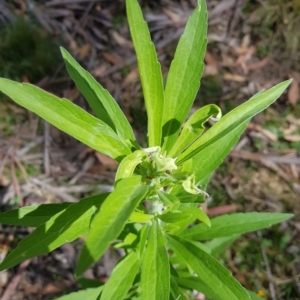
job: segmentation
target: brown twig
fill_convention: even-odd
[[[275,288],[272,279],[272,274],[269,262],[266,251],[262,243],[262,235],[260,231],[258,231],[257,234],[258,238],[260,242],[261,251],[265,266],[268,280],[269,282],[269,288],[272,300],[276,300],[277,299],[276,296]]]
[[[30,261],[31,260],[26,260],[19,265],[18,270],[16,274],[12,280],[10,282],[2,296],[1,300],[10,300],[19,283],[21,279],[22,274],[25,270],[28,265],[29,265]]]
[[[10,155],[10,166],[12,181],[14,188],[16,194],[19,200],[19,205],[22,206],[23,206],[23,201],[22,197],[18,180],[15,172],[15,168],[14,159],[12,155]]]

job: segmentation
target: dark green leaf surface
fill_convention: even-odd
[[[158,226],[157,220],[153,219],[149,232],[148,243],[145,250],[142,262],[141,280],[142,298],[144,300],[168,300],[170,296],[170,271],[168,255],[166,249],[165,240],[159,225]]]
[[[279,98],[292,81],[290,79],[279,84],[265,92],[259,94],[253,97],[249,100],[228,113],[223,117],[184,152],[180,155],[177,161],[177,164],[180,164],[187,160],[191,158],[201,151],[201,152],[207,147],[214,144],[222,138],[229,134],[234,130],[243,124],[251,119],[252,117],[266,108]],[[223,147],[228,147],[226,138],[224,139],[224,143]],[[213,146],[216,148],[216,145]]]
[[[270,213],[261,213],[254,212],[250,213],[238,213],[229,215],[225,215],[211,219],[211,227],[209,228],[204,224],[200,224],[188,229],[181,233],[181,237],[190,240],[204,240],[216,238],[221,237],[230,236],[258,230],[269,227],[272,225],[282,222],[289,219],[293,216],[292,214]]]
[[[171,248],[185,263],[189,268],[193,269],[203,283],[219,297],[223,300],[250,300],[248,293],[232,275],[229,271],[225,268],[214,258],[200,248],[187,241],[175,236],[168,236],[168,243]]]
[[[69,134],[78,140],[92,148],[120,161],[122,157],[131,153],[129,147],[110,127],[100,120],[89,114],[78,106],[75,105],[70,101],[66,99],[61,99],[39,88],[29,84],[23,84],[11,81],[11,80],[0,78],[0,90],[20,105],[35,113],[61,130]]]
[[[57,298],[55,299],[58,300],[98,300],[101,292],[103,288],[103,286],[101,286],[101,287],[85,289],[86,290],[81,290],[77,292],[71,293],[67,295]]]
[[[50,252],[65,243],[70,242],[83,235],[87,234],[90,225],[90,221],[96,210],[100,207],[102,203],[110,193],[105,194],[101,194],[95,197],[72,204],[65,209],[54,216],[44,224],[40,226],[32,233],[23,239],[18,245],[4,260],[0,265],[0,271],[11,267],[27,259]]]
[[[28,227],[37,227],[43,224],[48,221],[51,217],[65,209],[73,203],[68,203],[64,202],[59,204],[44,204],[32,206],[28,206],[17,209],[6,211],[0,214],[0,223],[3,224],[16,225]]]
[[[161,70],[157,57],[154,45],[153,45],[148,27],[143,17],[142,12],[137,0],[127,0],[126,3],[127,13],[130,30],[136,53],[138,64],[144,95],[148,118],[148,137],[149,141],[148,143],[150,147],[155,146],[159,146],[161,141],[162,122],[162,118],[164,103],[164,95],[163,82]]]
[[[142,184],[140,176],[132,176],[134,177],[126,178],[119,182],[115,190],[107,197],[100,210],[93,219],[91,223],[90,230],[85,243],[80,254],[79,260],[77,264],[76,273],[77,276],[82,274],[89,266],[97,261],[101,257],[112,241],[113,241],[118,237],[133,211],[134,211],[139,202],[143,200],[148,191],[148,187]]]
[[[103,291],[101,295],[101,300],[124,299],[132,285],[135,278],[139,269],[140,263],[138,257],[136,253],[133,252],[128,255],[114,268],[113,272],[108,281],[105,285]]]
[[[107,90],[102,87],[91,74],[82,68],[70,54],[65,49],[61,47],[61,51],[69,74],[79,90],[88,102],[93,111],[95,112],[96,116],[110,127],[120,136],[125,140],[128,139],[135,140],[135,138],[131,127],[127,119],[117,103]]]
[[[204,58],[206,50],[207,40],[207,10],[205,1],[201,0],[198,7],[194,11],[192,15],[188,20],[185,30],[179,41],[175,54],[174,59],[171,64],[167,79],[165,91],[165,103],[163,113],[163,127],[162,138],[163,150],[170,151],[177,138],[180,129],[190,110],[200,86],[200,81],[204,68]]]

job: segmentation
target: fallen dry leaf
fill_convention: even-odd
[[[236,74],[229,73],[225,73],[223,76],[223,79],[229,81],[244,82],[246,81],[246,77]]]
[[[257,62],[253,63],[247,65],[247,68],[251,71],[255,71],[262,68],[267,65],[267,64],[269,61],[269,57],[265,57],[265,58]]]
[[[128,48],[133,48],[133,46],[132,42],[128,40],[121,36],[118,32],[114,31],[113,30],[112,35],[113,37],[116,42],[117,43],[121,46],[124,46]]]
[[[284,135],[284,139],[288,141],[295,142],[300,142],[300,135]]]
[[[95,152],[95,155],[99,162],[101,163],[108,168],[112,169],[116,169],[119,163],[113,159],[108,156],[105,155],[99,152]]]
[[[299,84],[297,80],[294,79],[291,84],[288,91],[288,100],[290,104],[294,105],[298,102],[300,94],[299,88]]]
[[[205,63],[205,68],[203,76],[209,76],[209,75],[213,76],[218,74],[218,65],[216,60],[211,53],[207,52],[206,51],[205,59],[206,65]]]

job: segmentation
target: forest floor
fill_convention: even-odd
[[[200,90],[196,98],[193,110],[211,102],[220,106],[224,114],[262,89],[267,89],[283,80],[293,77],[293,82],[286,93],[272,106],[252,120],[238,144],[215,173],[208,187],[209,199],[207,211],[212,216],[235,212],[265,211],[294,213],[295,217],[289,221],[260,232],[245,235],[235,241],[219,258],[233,273],[244,286],[266,299],[290,300],[300,299],[300,104],[300,22],[299,17],[300,5],[297,1],[251,0],[212,0],[208,2],[209,18],[208,46],[205,60],[206,64]],[[43,1],[8,0],[0,3],[0,76],[36,84],[46,90],[68,99],[88,110],[87,104],[68,76],[59,52],[59,44],[68,49],[85,68],[94,75],[119,103],[134,129],[138,140],[144,146],[146,142],[146,115],[134,51],[127,24],[124,1],[82,1],[58,0]],[[7,98],[0,96],[0,175],[0,210],[28,205],[66,201],[76,201],[90,193],[111,191],[117,165],[115,161],[85,146],[47,123],[32,113],[14,104]],[[32,259],[11,270],[0,273],[0,293],[3,299],[53,299],[69,290],[74,290],[79,287],[72,276],[80,241],[62,246],[48,255]],[[197,4],[195,0],[172,0],[145,1],[141,2],[159,58],[164,76],[166,76],[179,38],[182,33],[188,17]],[[30,232],[27,228],[2,226],[0,234],[1,258]],[[119,257],[114,253],[107,253],[98,265],[85,275],[90,279],[105,282]]]

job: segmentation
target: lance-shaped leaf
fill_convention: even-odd
[[[251,213],[239,213],[217,217],[211,220],[211,227],[207,228],[205,224],[199,224],[182,232],[181,235],[184,238],[190,240],[204,240],[211,239],[219,237],[223,237],[246,233],[262,229],[289,219],[294,216],[292,214],[274,213],[261,213],[253,212]]]
[[[73,204],[69,202],[65,202],[58,204],[44,204],[32,206],[28,206],[17,209],[6,211],[0,214],[0,223],[3,224],[15,225],[27,227],[37,227],[43,224],[48,221],[51,217],[64,210],[69,206]]]
[[[250,297],[247,292],[226,268],[225,268],[212,256],[193,244],[178,237],[174,236],[167,236],[168,242],[169,245],[176,255],[180,256],[187,266],[194,271],[203,282],[218,296],[223,300],[250,300]]]
[[[117,170],[116,177],[115,175],[115,180],[116,184],[122,179],[132,176],[135,169],[137,165],[141,163],[143,160],[147,158],[147,156],[145,152],[141,150],[136,150],[136,151],[129,155],[124,158],[120,164]]]
[[[220,139],[231,133],[235,129],[251,119],[252,117],[266,108],[279,98],[292,81],[290,79],[279,84],[265,92],[257,95],[228,113],[223,117],[194,143],[185,151],[180,155],[177,161],[178,165],[191,158],[201,151],[202,151],[207,147],[215,143]],[[226,143],[226,139],[223,141]],[[224,145],[226,148],[226,144]]]
[[[29,84],[22,84],[6,79],[0,78],[0,90],[20,105],[30,110],[38,115],[61,130],[69,134],[90,147],[111,157],[120,161],[122,157],[131,153],[131,151],[126,143],[106,124],[104,122],[89,114],[78,106],[66,99],[61,99],[39,88]]]
[[[157,220],[154,219],[152,222],[151,227],[149,231],[148,242],[143,258],[141,276],[141,280],[142,296],[143,300],[154,300],[159,299],[164,300],[168,300],[170,295],[170,271],[168,255],[166,249],[165,240]]]
[[[170,299],[174,300],[172,299],[176,300],[181,299],[183,300],[188,298],[187,297],[180,288],[175,279],[174,280],[174,276],[171,276],[171,296],[174,297]]]
[[[238,126],[230,132],[214,142],[201,151],[191,159],[196,183],[202,188],[203,184],[200,184],[206,181],[205,179],[209,180],[212,172],[222,163],[224,159],[230,152],[234,146],[238,141],[240,137],[247,127],[248,121],[247,121]]]
[[[214,300],[224,300],[219,295],[215,293],[213,289],[212,289],[206,285],[197,277],[180,277],[182,278],[175,277],[174,279],[179,286],[186,289],[195,290],[202,293],[206,296]]]
[[[128,139],[135,140],[135,138],[131,127],[127,119],[117,103],[107,90],[102,87],[91,74],[81,67],[68,51],[61,47],[61,51],[69,74],[79,90],[88,102],[90,106],[98,118],[108,125],[120,136],[125,140]]]
[[[131,252],[119,263],[117,265],[114,269],[110,277],[105,285],[101,295],[101,300],[124,299],[132,285],[140,266],[140,262],[136,253],[135,252]]]
[[[83,290],[82,290],[68,294],[58,298],[55,299],[57,300],[83,300],[81,299],[88,300],[98,300],[101,292],[103,288],[103,286],[99,286],[101,287],[91,288],[90,288]]]
[[[198,206],[198,204],[190,203],[185,203],[180,205],[179,210],[183,212],[192,214],[195,218],[199,220],[205,224],[209,227],[211,226],[211,222],[209,218],[206,214],[201,207]]]
[[[97,198],[92,197],[92,198],[72,204],[62,211],[58,213],[43,225],[39,226],[36,230],[21,241],[18,245],[4,260],[0,265],[0,270],[4,270],[30,258],[50,252],[57,248],[63,244],[72,241],[88,232],[91,218],[107,197],[109,193],[97,195]]]
[[[225,237],[215,238],[210,241],[206,242],[205,245],[207,247],[210,249],[210,254],[215,257],[224,252],[226,248],[228,248],[235,240],[239,238],[240,235],[232,235],[234,236],[229,236]]]
[[[148,118],[148,143],[150,147],[155,146],[159,146],[161,141],[162,122],[162,118],[164,102],[164,93],[162,75],[160,65],[157,59],[155,48],[152,42],[148,27],[143,17],[142,12],[137,0],[127,0],[126,3],[127,13],[130,30],[137,57],[138,64],[144,95]]]
[[[206,50],[207,40],[206,36],[207,32],[207,10],[205,1],[201,0],[198,7],[194,11],[192,15],[188,20],[185,30],[179,41],[175,54],[174,59],[171,64],[166,84],[165,93],[165,102],[163,114],[163,119],[162,140],[163,150],[170,150],[177,138],[180,129],[190,110],[200,86],[200,81],[204,68],[204,58]]]
[[[222,116],[220,108],[214,104],[210,104],[203,107],[199,109],[195,112],[192,115],[188,120],[183,127],[179,137],[169,153],[169,156],[176,157],[184,150],[200,137],[203,132],[205,128],[204,125],[207,121],[213,117],[218,121]]]
[[[135,176],[123,179],[102,205],[100,211],[95,216],[92,221],[88,236],[80,254],[79,260],[77,264],[76,273],[77,276],[82,274],[89,266],[98,260],[109,246],[111,242],[117,238],[121,232],[130,216],[137,206],[145,197],[148,191],[148,187],[142,184],[140,176]]]

